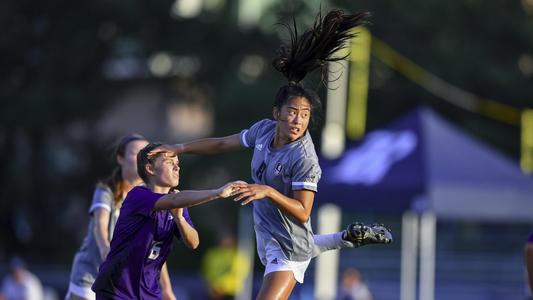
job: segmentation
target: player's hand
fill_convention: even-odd
[[[164,144],[158,147],[157,147],[149,152],[148,155],[150,158],[158,154],[162,153],[166,153],[170,155],[171,156],[175,156],[179,154],[183,153],[183,148],[184,148],[182,144],[178,144],[172,145]]]
[[[174,218],[182,218],[183,216],[183,208],[173,208],[175,209],[171,209],[171,213],[173,214]]]
[[[266,198],[271,194],[272,188],[266,185],[250,184],[245,185],[247,186],[240,187],[239,191],[239,195],[233,200],[237,202],[242,200],[241,205],[245,205],[255,200]]]
[[[217,190],[217,194],[219,198],[226,198],[239,194],[241,188],[246,186],[247,184],[246,182],[242,181],[233,181],[235,182],[230,182],[225,185],[221,187]]]

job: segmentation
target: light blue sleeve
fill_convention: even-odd
[[[256,139],[261,136],[261,135],[264,131],[264,130],[268,125],[273,123],[273,121],[268,119],[264,119],[260,121],[259,121],[252,125],[249,129],[245,129],[241,131],[240,136],[240,141],[242,146],[246,148],[253,148],[255,145]]]
[[[94,192],[91,205],[89,209],[89,213],[92,214],[96,208],[102,208],[107,210],[111,212],[111,210],[113,203],[113,195],[109,187],[102,185],[98,185]]]
[[[308,190],[312,191],[317,192],[318,183],[321,177],[321,169],[319,165],[317,160],[312,158],[304,158],[296,161],[292,168],[292,175],[291,180],[292,190]]]

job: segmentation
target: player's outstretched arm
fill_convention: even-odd
[[[181,144],[167,145],[163,145],[153,150],[150,154],[152,155],[159,152],[171,152],[177,155],[184,153],[197,154],[214,154],[226,152],[239,150],[245,148],[241,145],[240,138],[240,134],[236,134],[224,137],[220,137],[201,139]]]
[[[168,210],[177,208],[190,207],[212,201],[219,198],[227,198],[238,194],[241,187],[246,186],[246,182],[242,181],[235,181],[226,184],[218,189],[204,190],[187,190],[163,196],[155,203],[154,208],[156,210]]]

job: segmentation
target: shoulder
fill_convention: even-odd
[[[111,211],[111,205],[113,197],[113,193],[108,185],[102,183],[98,183],[96,186],[93,196],[91,205],[89,209],[89,213],[92,213],[97,208],[102,208]]]
[[[263,119],[253,124],[251,128],[255,129],[257,131],[258,135],[260,135],[270,131],[274,129],[276,125],[276,123],[274,120],[268,119]]]
[[[252,126],[266,127],[271,126],[275,126],[276,122],[276,121],[266,118],[261,120],[260,120],[254,123]]]
[[[309,132],[305,132],[307,133],[299,140],[297,144],[293,149],[292,153],[293,157],[294,158],[298,160],[303,160],[301,159],[315,161],[318,163],[318,157],[315,149],[314,144],[310,135]]]
[[[136,186],[129,191],[126,197],[127,198],[136,198],[143,197],[143,196],[155,194],[155,193],[145,186]]]
[[[94,193],[97,194],[107,194],[112,195],[112,191],[110,186],[102,182],[98,182],[96,185]]]

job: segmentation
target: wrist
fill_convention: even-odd
[[[174,145],[175,149],[175,153],[178,154],[185,153],[185,148],[184,144],[176,144]]]
[[[216,199],[218,198],[222,198],[224,189],[223,188],[222,186],[221,188],[215,189],[213,190],[214,196],[213,198]]]
[[[272,199],[274,197],[276,190],[273,188],[269,186],[267,186],[268,188],[266,194],[265,192],[266,196],[267,197]]]

